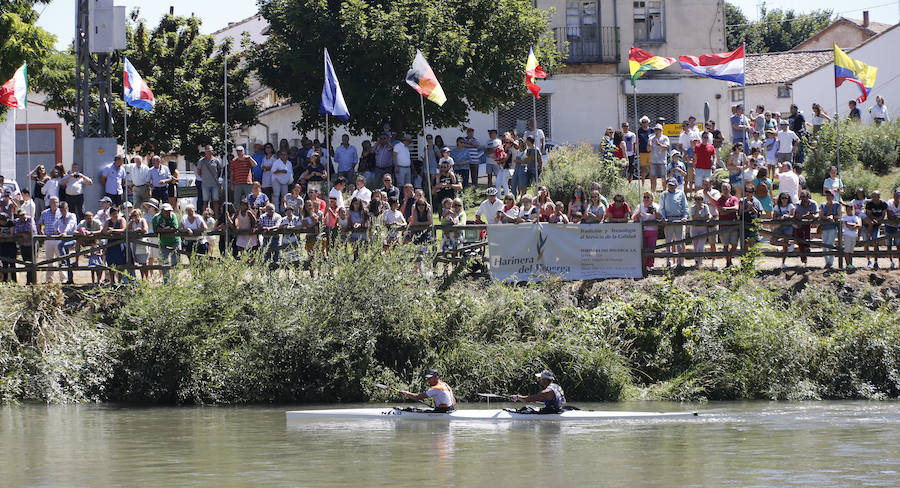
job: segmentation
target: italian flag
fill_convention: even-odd
[[[27,77],[27,64],[23,64],[15,73],[14,76],[0,87],[0,103],[13,108],[26,109],[28,88]]]

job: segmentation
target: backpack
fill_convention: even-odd
[[[760,181],[755,188],[755,196],[758,198],[764,198],[768,195],[769,191],[768,186],[765,181]]]

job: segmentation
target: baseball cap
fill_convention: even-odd
[[[670,185],[677,185],[677,180],[674,178],[670,178],[667,180],[667,184]]]
[[[99,202],[104,203],[104,202],[108,203],[112,203],[111,197],[105,196],[99,200]]]
[[[654,126],[654,130],[663,130],[663,126],[661,124],[657,124]]]
[[[682,155],[680,151],[676,150],[675,150],[671,153],[671,157],[675,158],[674,157],[676,156],[681,157]]]
[[[773,129],[768,129],[764,132],[766,132],[766,134],[777,134],[777,130]]]
[[[535,374],[536,377],[551,380],[556,380],[552,371],[548,369],[545,369],[540,372]]]
[[[244,152],[245,150],[244,146],[237,146],[236,145],[235,150],[238,151]]]
[[[501,145],[500,141],[495,139],[489,142],[486,147],[488,149],[495,149]]]
[[[780,125],[789,125],[789,122],[787,120],[783,119],[782,119],[779,124]]]
[[[441,148],[441,153],[446,152],[450,152],[450,148],[445,146],[446,147]]]
[[[171,204],[167,203],[163,203],[161,207],[161,210],[173,211],[174,210]]]
[[[425,378],[438,377],[439,375],[438,371],[433,369],[427,370],[424,376]]]
[[[496,188],[497,187],[488,187],[486,190],[486,194],[489,196],[496,196],[498,192]]]

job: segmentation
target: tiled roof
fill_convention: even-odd
[[[863,26],[863,20],[844,17],[840,17],[843,19],[851,22],[858,25],[861,28],[870,30],[872,33],[877,34],[882,32],[893,26],[892,24],[888,24],[876,22],[870,22],[868,26]]]
[[[823,65],[833,61],[833,50],[827,49],[825,50],[792,51],[757,54],[747,54],[745,61],[745,85],[788,83]]]

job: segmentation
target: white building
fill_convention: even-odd
[[[538,82],[542,88],[541,97],[537,102],[537,120],[549,139],[558,143],[599,143],[607,126],[617,127],[625,120],[635,124],[634,98],[628,74],[628,49],[633,45],[663,56],[725,52],[724,5],[717,0],[643,1],[621,0],[536,0],[536,7],[555,11],[551,23],[559,45],[568,44],[566,66],[550,78]],[[692,114],[702,121],[705,101],[710,105],[710,118],[725,121],[730,114],[728,84],[722,81],[698,77],[679,69],[676,65],[665,70],[646,73],[637,83],[637,114],[679,122]],[[282,137],[297,146],[302,135],[292,129],[297,107],[280,99],[268,88],[255,81],[251,87],[251,97],[261,107],[260,124],[246,128],[233,135],[237,143],[250,144],[268,141],[277,144]],[[489,128],[522,130],[532,115],[532,98],[528,97],[506,109],[488,113],[470,112],[468,125],[476,128],[476,136],[483,138]],[[232,24],[214,34],[218,42],[228,37],[238,40],[245,31],[257,42],[264,40],[267,23],[258,15]],[[441,136],[449,146],[461,132],[458,127],[427,131]],[[362,138],[352,138],[350,143],[358,145]],[[352,101],[347,100],[353,114]],[[310,138],[322,135],[311,133]]]
[[[875,104],[875,96],[880,95],[885,98],[885,103],[891,108],[900,109],[900,65],[895,61],[890,53],[900,45],[900,30],[898,24],[870,38],[854,49],[846,51],[850,57],[878,68],[876,82],[865,103],[860,105],[865,120],[869,108]],[[813,102],[819,103],[830,114],[839,113],[843,119],[849,112],[848,101],[855,99],[861,94],[858,86],[852,83],[845,83],[837,89],[837,106],[835,103],[833,56],[826,63],[791,82],[794,102],[808,113]],[[896,109],[891,115],[892,120],[898,116]]]

